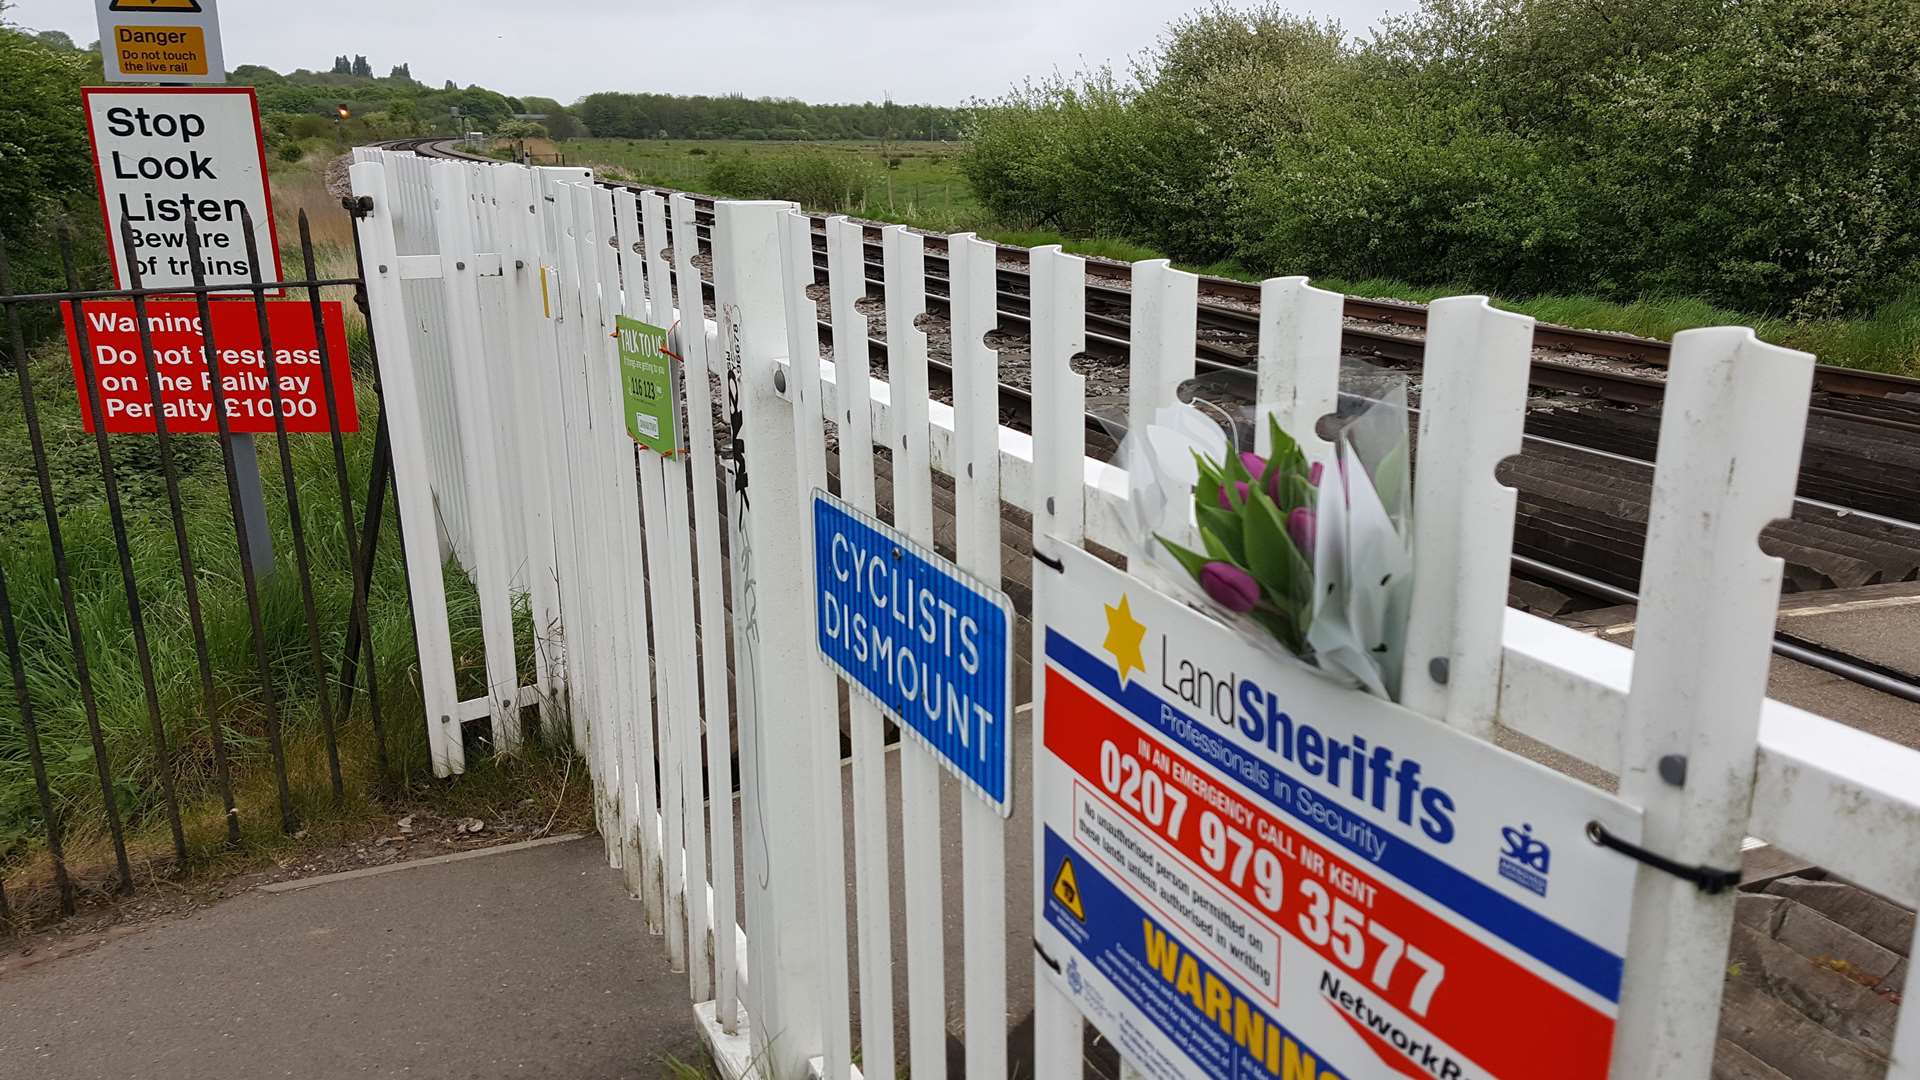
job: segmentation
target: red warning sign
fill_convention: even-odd
[[[279,391],[278,409],[289,432],[326,432],[333,426],[322,376],[331,378],[340,431],[358,431],[341,302],[321,304],[326,346],[324,366],[310,304],[272,301],[265,305]],[[96,377],[102,414],[109,434],[155,433],[153,398],[133,301],[109,300],[83,304],[83,327],[76,327],[71,306],[62,307],[85,430],[94,431],[87,385],[88,376]],[[160,403],[169,434],[218,432],[212,376],[198,304],[190,301],[148,301],[145,320],[159,382]],[[268,375],[257,306],[249,302],[221,301],[210,305],[212,337],[229,432],[263,433],[275,431],[275,396]]]

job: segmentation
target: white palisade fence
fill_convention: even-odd
[[[571,741],[590,764],[607,856],[639,899],[634,918],[663,934],[720,1064],[733,1076],[944,1076],[949,1036],[963,1039],[968,1078],[1008,1077],[1008,1027],[1032,1012],[1037,1076],[1080,1076],[1082,1025],[1066,1001],[1026,967],[1028,926],[1010,922],[1004,900],[1011,866],[1028,892],[1035,838],[972,797],[942,809],[942,772],[916,741],[887,745],[884,716],[841,688],[814,645],[810,498],[834,473],[840,494],[991,583],[999,580],[1004,507],[1027,511],[1040,543],[1126,549],[1124,477],[1085,453],[1084,382],[1070,362],[1084,347],[1084,262],[1053,247],[1032,250],[1032,434],[1001,426],[999,359],[983,340],[995,326],[995,247],[968,236],[950,238],[952,402],[934,398],[925,333],[923,238],[900,227],[883,229],[887,378],[870,370],[862,226],[826,222],[832,360],[820,357],[812,221],[780,203],[719,202],[706,246],[690,199],[597,186],[584,171],[453,162],[361,149],[352,170],[354,193],[372,201],[359,226],[396,467],[436,769],[461,770],[460,722],[490,718],[498,746],[516,745],[523,707],[538,705],[547,737]],[[1619,776],[1619,795],[1644,810],[1645,846],[1689,865],[1738,866],[1743,836],[1756,835],[1904,904],[1920,903],[1920,754],[1764,697],[1781,564],[1757,549],[1760,527],[1789,513],[1813,360],[1728,327],[1676,337],[1658,451],[1635,652],[1504,606],[1515,495],[1494,481],[1495,463],[1520,451],[1532,321],[1461,296],[1432,305],[1423,386],[1414,535],[1417,571],[1402,696],[1410,709],[1483,738],[1501,725]],[[1642,868],[1635,900],[1612,1075],[1633,1080],[1708,1076],[1734,899]],[[1340,298],[1286,277],[1263,286],[1258,395],[1291,432],[1306,433],[1337,401]],[[613,326],[620,314],[672,328],[685,366],[689,452],[672,461],[637,451],[625,432]],[[1131,416],[1151,416],[1193,372],[1195,277],[1152,261],[1133,267]],[[463,703],[454,694],[439,535],[479,588],[490,693]],[[1920,1078],[1920,1025],[1901,1022],[1891,1075]],[[516,657],[511,618],[522,593],[533,617],[534,656]],[[937,474],[951,479],[952,528],[936,529]],[[1660,760],[1687,758],[1684,787],[1661,778]],[[942,866],[942,836],[959,838],[958,878]],[[717,415],[735,425],[730,459],[718,454]],[[876,450],[884,450],[890,500],[877,499]],[[710,255],[714,296],[699,292],[699,256]],[[960,926],[960,953],[946,954],[948,922]]]

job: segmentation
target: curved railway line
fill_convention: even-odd
[[[1638,579],[1669,344],[1620,334],[1536,324],[1525,451],[1502,465],[1501,478],[1519,491],[1514,547],[1513,600],[1546,614],[1631,602]],[[1762,547],[1785,560],[1787,591],[1852,587],[1920,579],[1920,379],[1821,365],[1816,370],[1795,514],[1762,532]],[[1259,286],[1221,277],[1200,278],[1194,391],[1248,400],[1258,325]],[[1089,379],[1089,428],[1106,442],[1118,414],[1094,401],[1097,380],[1124,396],[1130,298],[1128,265],[1087,258],[1086,365],[1102,369],[1104,380]],[[1424,347],[1425,307],[1393,301],[1346,297],[1342,349],[1349,358],[1407,370],[1416,390]],[[1024,384],[1027,300],[1026,249],[999,245],[998,290],[1003,405],[1015,427],[1030,426],[1031,398]],[[1775,652],[1908,700],[1920,701],[1920,686],[1911,677],[1844,653],[1777,637]],[[946,237],[925,233],[928,322],[938,328],[947,314]],[[869,298],[885,295],[879,224],[865,224],[865,287]],[[418,139],[386,144],[431,156],[493,161],[455,149],[450,139]],[[814,215],[816,283],[826,283],[825,217]],[[938,334],[930,333],[930,372],[936,380],[952,378]],[[869,329],[870,361],[883,372],[887,350],[881,330]],[[708,247],[712,200],[698,195],[703,251]],[[822,347],[832,344],[823,302],[820,322]],[[642,184],[613,184],[645,190],[669,190]]]

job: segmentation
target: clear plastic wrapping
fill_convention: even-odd
[[[1143,430],[1127,433],[1119,459],[1129,476],[1132,556],[1155,568],[1191,601],[1328,677],[1390,699],[1397,695],[1411,577],[1408,413],[1405,377],[1366,370],[1345,380],[1339,417],[1326,447],[1313,456],[1262,407],[1241,402],[1220,405],[1201,398],[1161,408]],[[1253,432],[1266,427],[1268,454],[1255,453]]]

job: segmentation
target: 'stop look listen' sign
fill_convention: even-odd
[[[223,285],[246,282],[257,272],[263,281],[281,277],[256,101],[251,87],[195,89],[87,88],[83,95],[112,260],[120,287],[132,288],[131,263],[137,259],[144,288],[176,288],[193,285],[188,235],[189,224],[198,234],[206,283]],[[255,267],[246,247],[245,215],[251,218],[260,266]],[[132,226],[132,250],[128,250],[121,224]]]

